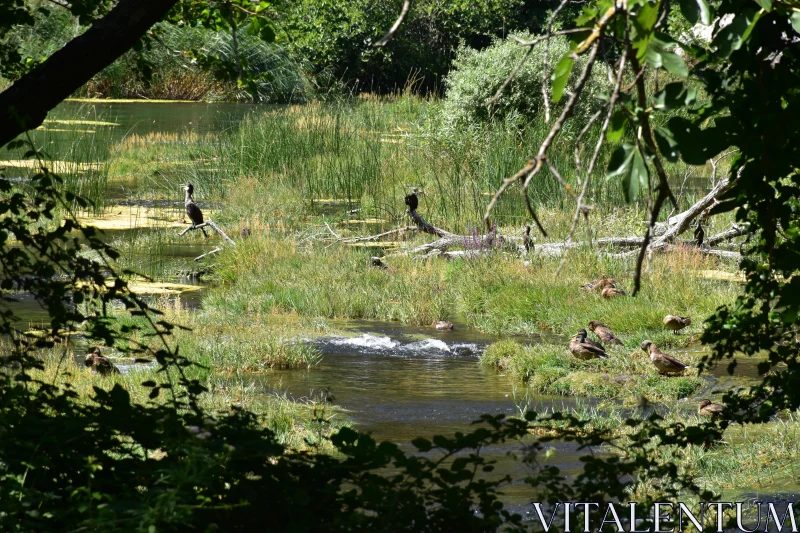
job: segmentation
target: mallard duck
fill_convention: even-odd
[[[569,346],[571,353],[576,357],[583,360],[587,360],[597,358],[606,358],[608,357],[604,349],[596,346],[597,342],[593,344],[586,341],[587,334],[585,330],[579,330],[571,339]]]
[[[106,357],[102,355],[101,351],[98,347],[94,347],[85,358],[85,366],[92,368],[97,373],[102,375],[115,374],[119,374],[120,370]]]
[[[671,330],[675,333],[680,330],[692,324],[691,318],[687,317],[683,317],[674,315],[668,315],[664,317],[663,322],[666,328]]]
[[[604,278],[599,278],[581,286],[582,289],[587,290],[594,290],[601,291],[607,288],[616,288],[616,283],[614,279],[609,277],[602,277]]]
[[[434,328],[437,330],[442,331],[453,330],[454,326],[452,322],[440,320],[434,323]]]
[[[688,365],[669,355],[660,351],[656,345],[651,340],[644,340],[641,345],[641,349],[649,354],[651,360],[658,371],[662,374],[678,374],[683,372],[688,366]]]
[[[588,337],[588,332],[584,329],[579,329],[578,334],[584,339],[583,343],[584,342],[602,350],[605,351],[604,347],[601,343],[594,340]]]
[[[523,243],[526,253],[530,253],[534,248],[534,242],[530,234],[531,233],[531,229],[530,225],[525,225],[525,233],[523,239]]]
[[[184,187],[185,195],[185,211],[192,223],[192,227],[196,227],[204,222],[203,215],[199,207],[193,200],[193,186],[191,183],[187,183]],[[204,237],[208,237],[203,227],[201,227]]]
[[[594,320],[588,323],[589,329],[599,338],[604,342],[608,343],[621,345],[623,344],[619,338],[615,336],[612,330],[598,321]]]
[[[627,294],[624,290],[613,287],[607,287],[602,290],[601,295],[604,298],[608,299]]]
[[[699,402],[698,414],[705,416],[710,416],[713,418],[720,416],[724,411],[724,405],[716,403],[712,403],[709,399],[704,399]]]

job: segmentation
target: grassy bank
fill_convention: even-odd
[[[343,424],[333,416],[332,408],[323,402],[311,400],[301,402],[270,393],[256,381],[242,379],[234,373],[217,371],[213,366],[209,370],[198,367],[191,367],[187,369],[189,378],[198,378],[209,391],[200,396],[202,406],[208,413],[221,413],[236,408],[246,409],[254,413],[264,426],[275,432],[279,442],[295,449],[304,449],[314,446],[323,449],[333,449],[326,437]],[[102,376],[74,363],[72,350],[67,347],[61,346],[41,354],[45,369],[32,371],[32,377],[48,383],[67,386],[84,402],[91,405],[95,386],[108,392],[114,385],[119,384],[130,394],[133,401],[142,404],[150,402],[149,394],[151,389],[141,386],[144,381],[162,381],[164,377],[155,366],[138,364],[120,374]],[[181,353],[190,355],[190,359],[205,366],[215,358],[193,351],[189,345],[181,344]],[[168,392],[163,392],[156,401],[169,401]],[[106,354],[119,363],[119,355],[106,350]],[[234,344],[227,348],[234,353]]]
[[[704,385],[704,381],[696,375],[696,371],[687,371],[685,376],[660,376],[645,353],[641,350],[624,347],[609,350],[609,359],[585,361],[579,360],[570,354],[565,344],[539,344],[524,346],[514,341],[501,341],[490,346],[482,356],[480,361],[525,382],[532,391],[539,394],[621,399],[629,403],[644,397],[654,401],[669,401],[689,397]],[[683,357],[684,362],[693,366],[697,362],[694,357],[690,358]]]
[[[647,337],[658,344],[683,345],[700,331],[702,320],[721,304],[731,301],[739,291],[734,283],[702,277],[704,271],[721,267],[718,261],[690,251],[655,256],[644,281],[642,293],[635,298],[624,297],[608,300],[578,287],[602,274],[609,274],[629,290],[634,260],[598,258],[589,251],[574,251],[561,275],[554,277],[560,258],[536,258],[526,265],[520,258],[501,253],[468,259],[422,261],[401,255],[386,259],[390,269],[378,269],[370,266],[371,251],[344,246],[304,247],[289,239],[260,236],[248,239],[219,258],[218,274],[225,283],[205,300],[208,308],[233,315],[290,311],[305,316],[394,320],[417,325],[463,316],[468,325],[496,334],[554,334],[568,337],[593,320],[599,320],[617,332],[627,348],[635,348]],[[695,324],[677,336],[666,330],[660,320],[668,313],[695,317]]]

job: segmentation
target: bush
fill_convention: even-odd
[[[545,47],[540,43],[509,85],[490,109],[487,104],[526,53],[526,49],[510,38],[505,40],[496,40],[491,46],[479,51],[463,45],[459,48],[450,73],[445,80],[446,94],[441,110],[441,125],[445,134],[452,139],[465,129],[472,129],[494,120],[503,120],[513,125],[519,125],[538,116],[543,108],[541,89],[543,71],[545,64]],[[597,101],[591,97],[610,86],[596,63],[584,93],[588,96],[576,110],[576,117],[586,117],[596,109]],[[558,61],[569,50],[566,38],[553,38],[549,44],[548,72],[552,73]],[[583,55],[573,69],[570,84],[574,84],[586,60]],[[518,34],[519,38],[529,40],[533,37],[529,34]],[[551,108],[554,115],[562,106],[555,105]]]

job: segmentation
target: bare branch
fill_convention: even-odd
[[[568,0],[562,0],[558,7],[554,10],[547,23],[545,48],[543,60],[543,67],[541,88],[543,99],[543,103],[545,110],[545,124],[550,123],[550,112],[548,84],[549,73],[548,70],[550,36],[552,32],[552,26],[555,18],[558,14],[568,2]]]
[[[372,45],[376,47],[382,47],[389,43],[396,33],[406,17],[411,7],[412,0],[405,0],[400,14],[395,23],[383,37]]]
[[[564,243],[571,242],[582,212],[586,218],[587,224],[587,235],[590,235],[588,227],[588,212],[583,204],[583,200],[587,192],[591,176],[597,163],[604,139],[612,118],[616,102],[619,98],[628,50],[626,49],[620,59],[615,86],[608,104],[608,109],[591,159],[587,171],[586,176],[582,184],[581,192],[576,201],[576,209],[570,231]],[[558,276],[566,263],[567,255],[565,253],[555,273]]]

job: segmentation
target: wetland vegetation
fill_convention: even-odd
[[[287,7],[266,26],[247,3],[189,28],[164,21],[152,34],[189,55],[127,55],[89,80],[77,94],[282,102],[278,105],[65,102],[38,127],[7,146],[0,186],[3,220],[3,355],[2,387],[0,522],[24,514],[38,531],[62,521],[73,529],[158,530],[194,525],[209,530],[228,519],[240,529],[292,525],[298,530],[393,528],[406,522],[421,530],[527,529],[521,515],[530,499],[697,501],[762,491],[773,496],[797,490],[799,401],[792,387],[797,353],[796,213],[797,169],[793,146],[746,137],[754,118],[728,105],[706,73],[685,80],[690,66],[642,26],[680,31],[678,7],[656,19],[661,4],[608,5],[635,18],[634,40],[647,54],[647,76],[625,35],[606,29],[620,48],[597,69],[599,43],[555,37],[544,56],[537,54],[503,96],[498,89],[514,66],[531,55],[517,42],[536,38],[531,33],[498,40],[495,16],[525,13],[524,3],[499,1],[449,7],[448,16],[463,19],[458,32],[429,11],[414,12],[407,24],[412,37],[423,27],[454,56],[425,55],[426,68],[399,91],[396,72],[376,66],[382,60],[406,61],[412,45],[403,37],[383,53],[362,49],[368,14],[381,6],[331,4],[307,18],[308,1]],[[351,22],[348,51],[325,49],[323,26],[284,48],[274,43],[273,23],[293,21],[291,30],[326,21],[332,10]],[[38,16],[5,36],[33,56],[53,44],[39,37],[48,25],[71,37],[82,31],[70,17],[50,20]],[[597,319],[621,339],[590,360],[577,359],[568,339]],[[202,214],[234,239],[190,231],[182,189],[190,183]],[[645,338],[690,366],[678,375],[663,375],[641,346]],[[378,80],[375,92],[342,94],[340,88],[357,82],[346,71],[355,56]],[[95,344],[124,371],[102,376],[83,366],[84,355]],[[721,76],[729,58],[720,44],[703,52]],[[138,57],[155,68],[155,77],[126,79]],[[720,418],[697,412],[702,398],[726,403]],[[585,288],[585,283],[613,277],[619,296]],[[689,316],[693,322],[676,334],[664,326],[665,315]],[[258,500],[280,507],[268,525],[251,504]],[[741,135],[720,146],[707,140],[727,127]],[[583,17],[600,28],[608,22],[597,10]],[[776,25],[789,8],[778,1],[772,16]],[[407,212],[404,197],[416,193],[420,205]],[[523,488],[517,482],[522,462],[531,470]],[[454,321],[454,331],[436,331],[436,321]],[[797,105],[770,92],[772,106]],[[760,195],[762,180],[774,187],[774,198]],[[490,411],[477,428],[465,434],[466,425]],[[438,71],[452,69],[437,91]],[[744,59],[732,64],[756,77]],[[440,425],[455,436],[430,436]],[[554,68],[542,87],[541,68]],[[732,359],[731,377],[720,368]],[[524,448],[521,461],[506,457]],[[485,106],[497,92],[498,107]],[[217,36],[214,25],[232,29]]]

